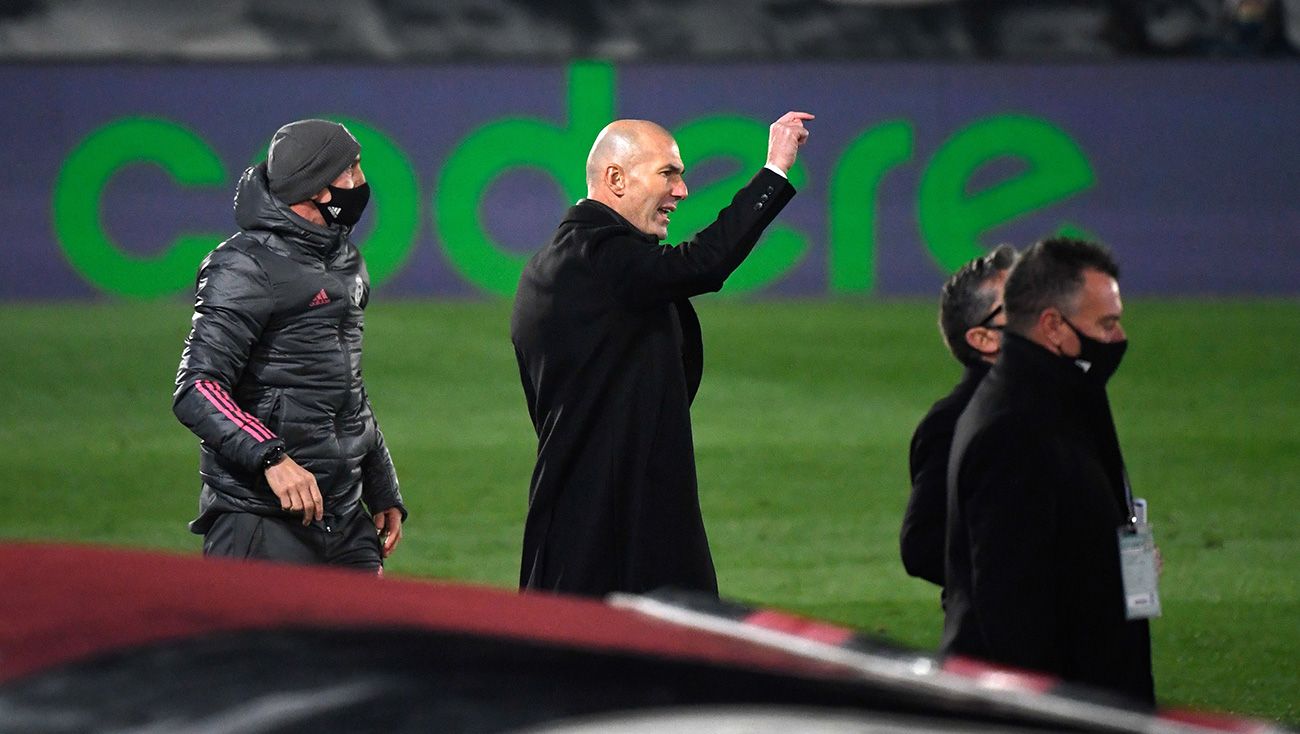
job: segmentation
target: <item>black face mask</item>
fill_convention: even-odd
[[[331,196],[328,203],[314,202],[325,221],[329,225],[338,224],[350,227],[358,222],[370,198],[370,185],[366,183],[351,189],[338,188],[332,185],[327,186]]]
[[[1083,370],[1089,380],[1103,387],[1117,370],[1127,349],[1127,340],[1115,342],[1101,342],[1084,334],[1068,320],[1063,318],[1064,323],[1074,332],[1080,342],[1080,354],[1076,357],[1066,357]]]

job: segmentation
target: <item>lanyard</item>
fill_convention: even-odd
[[[1128,532],[1136,532],[1138,522],[1137,511],[1134,497],[1126,467],[1121,464],[1121,474],[1125,498],[1126,507],[1128,515],[1126,524]]]

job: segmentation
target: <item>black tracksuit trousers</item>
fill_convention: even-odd
[[[216,518],[204,537],[203,551],[205,556],[272,561],[306,565],[333,565],[378,573],[382,573],[382,556],[380,543],[371,516],[359,505],[351,513],[341,516],[326,513],[322,519],[305,526],[295,519],[238,512],[223,513]]]

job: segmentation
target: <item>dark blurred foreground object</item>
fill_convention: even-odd
[[[613,596],[607,603],[452,584],[377,579],[343,571],[78,547],[14,544],[0,546],[0,730],[29,732],[386,732],[692,732],[739,726],[750,732],[974,732],[978,731],[1281,732],[1279,726],[1240,718],[1170,711],[1151,717],[1093,692],[1065,686],[1050,678],[956,658],[943,661],[823,623],[687,595]]]

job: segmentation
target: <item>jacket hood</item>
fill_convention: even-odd
[[[266,162],[262,162],[245,170],[238,183],[234,203],[235,221],[242,231],[261,230],[273,232],[287,239],[323,250],[333,249],[346,233],[343,227],[328,228],[316,225],[295,214],[289,206],[271,194],[267,174]]]

